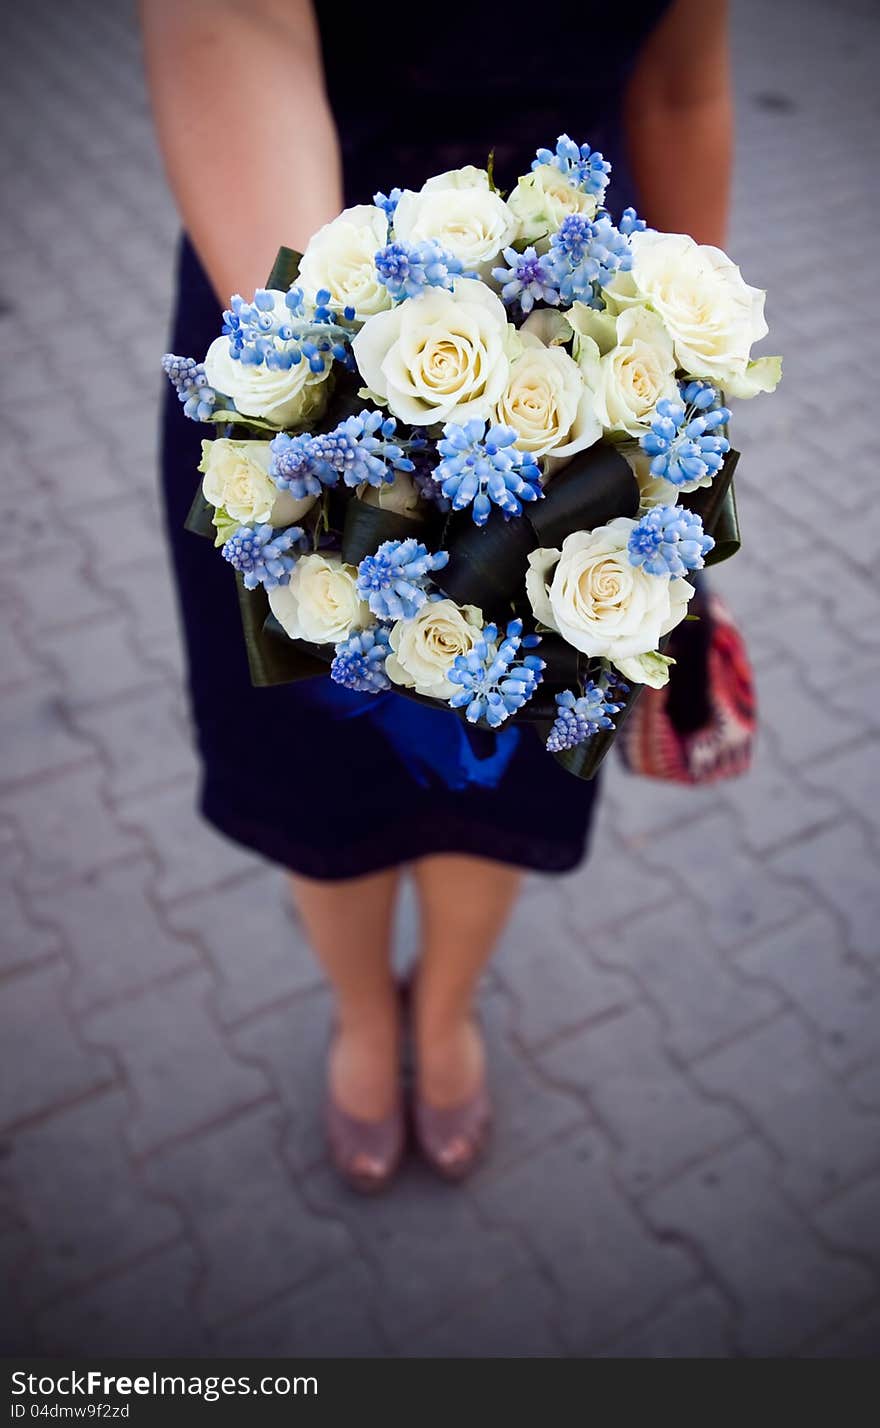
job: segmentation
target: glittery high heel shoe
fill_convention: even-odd
[[[476,1089],[466,1100],[448,1107],[436,1107],[429,1104],[424,1097],[416,1093],[413,1100],[413,1118],[416,1140],[425,1159],[438,1174],[449,1180],[460,1181],[470,1174],[482,1156],[487,1144],[492,1120],[492,1106],[485,1074]]]
[[[380,1121],[369,1121],[354,1117],[345,1112],[328,1092],[325,1115],[325,1127],[332,1161],[338,1173],[350,1187],[363,1194],[379,1193],[390,1184],[401,1162],[405,1139],[405,1129],[402,1100]]]
[[[424,1158],[438,1174],[449,1180],[460,1181],[470,1174],[482,1156],[488,1140],[492,1117],[490,1096],[486,1085],[484,1081],[466,1101],[455,1106],[440,1108],[431,1106],[423,1098],[417,1097],[414,1106],[414,1119],[416,1136]]]

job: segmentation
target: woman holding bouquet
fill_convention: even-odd
[[[523,869],[562,873],[584,857],[596,787],[565,774],[526,727],[473,732],[454,715],[388,694],[369,702],[322,678],[266,689],[251,687],[233,580],[207,544],[184,532],[201,436],[169,392],[164,419],[163,469],[168,524],[187,642],[192,703],[203,766],[202,811],[222,832],[289,869],[301,918],[337,997],[328,1073],[328,1127],[335,1163],[351,1184],[369,1191],[387,1184],[402,1153],[404,1123],[399,1074],[403,1013],[411,1020],[416,1070],[415,1126],[423,1153],[441,1174],[458,1179],[470,1169],[483,1145],[490,1117],[483,1041],[472,1009],[476,985],[515,899]],[[344,205],[365,204],[394,184],[418,194],[429,175],[480,165],[494,149],[496,183],[508,191],[539,140],[567,131],[613,160],[616,204],[635,203],[650,224],[717,245],[723,240],[732,152],[724,0],[633,0],[611,23],[605,7],[563,3],[528,21],[487,5],[454,17],[441,9],[345,7],[294,0],[141,0],[147,64],[160,143],[188,235],[182,243],[173,351],[203,354],[220,329],[220,312],[233,292],[248,295],[264,283],[279,243],[301,249]],[[389,953],[393,913],[403,870],[414,878],[422,918],[419,967],[405,1008],[391,975]],[[509,203],[525,230],[535,217],[536,189],[519,187]],[[439,659],[426,641],[420,659]]]

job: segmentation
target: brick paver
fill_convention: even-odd
[[[176,222],[150,132],[133,14],[97,0],[32,0],[7,15],[0,120],[17,141],[4,175],[2,314],[12,359],[4,365],[5,492],[14,519],[41,533],[40,556],[2,563],[0,843],[2,847],[0,1250],[3,1347],[41,1352],[387,1355],[866,1356],[880,1351],[880,936],[877,661],[880,627],[874,529],[864,513],[876,487],[876,412],[854,392],[849,376],[878,329],[877,284],[864,279],[875,229],[875,64],[880,17],[864,0],[737,0],[733,7],[739,142],[731,248],[749,278],[769,288],[769,317],[787,372],[779,397],[737,410],[745,553],[716,580],[744,623],[757,673],[764,728],[753,776],[735,786],[687,791],[634,780],[611,768],[589,866],[562,881],[532,880],[487,981],[484,1009],[498,1110],[494,1151],[473,1183],[456,1192],[408,1164],[392,1196],[366,1204],[340,1189],[323,1161],[319,1111],[329,1006],[278,876],[198,822],[170,588],[155,499],[155,424]],[[402,913],[401,951],[412,952],[412,907]]]

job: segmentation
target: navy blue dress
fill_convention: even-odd
[[[466,853],[546,872],[569,871],[583,858],[597,789],[560,769],[527,724],[490,734],[469,729],[455,714],[422,706],[393,692],[375,697],[345,691],[325,676],[283,686],[251,687],[232,572],[207,541],[183,530],[195,489],[203,427],[187,419],[169,386],[163,409],[162,473],[167,524],[188,659],[191,706],[202,764],[201,808],[207,820],[233,839],[305,877],[335,880],[357,876],[440,852]],[[373,9],[339,23],[339,6],[319,4],[328,92],[338,126],[344,164],[346,203],[369,202],[376,189],[419,186],[433,173],[485,160],[494,148],[497,182],[506,189],[528,168],[535,149],[564,131],[601,149],[614,165],[608,201],[614,213],[637,200],[625,169],[619,110],[627,73],[664,4],[628,2],[619,21],[610,22],[606,6],[558,3],[520,24],[502,7],[473,5],[455,26],[429,6],[437,22],[422,34],[412,6],[397,19],[384,10],[393,39],[391,59],[386,56]],[[201,358],[221,328],[221,310],[190,243],[182,240],[171,351]]]

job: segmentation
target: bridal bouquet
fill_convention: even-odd
[[[323,674],[368,698],[392,690],[456,711],[472,724],[493,730],[512,719],[532,722],[551,754],[582,778],[591,776],[642,685],[663,686],[670,670],[664,639],[687,615],[694,571],[733,553],[739,545],[726,400],[774,390],[782,369],[779,357],[751,358],[752,345],[767,334],[763,296],[721,250],[647,228],[630,208],[615,223],[603,203],[611,167],[599,153],[562,135],[553,151],[543,149],[506,198],[486,170],[470,167],[432,177],[418,192],[396,189],[343,212],[315,235],[302,256],[282,247],[267,286],[247,301],[236,295],[203,362],[167,354],[162,363],[189,415],[222,433],[203,443],[202,484],[188,524],[214,540],[237,576],[253,680],[263,685]]]

